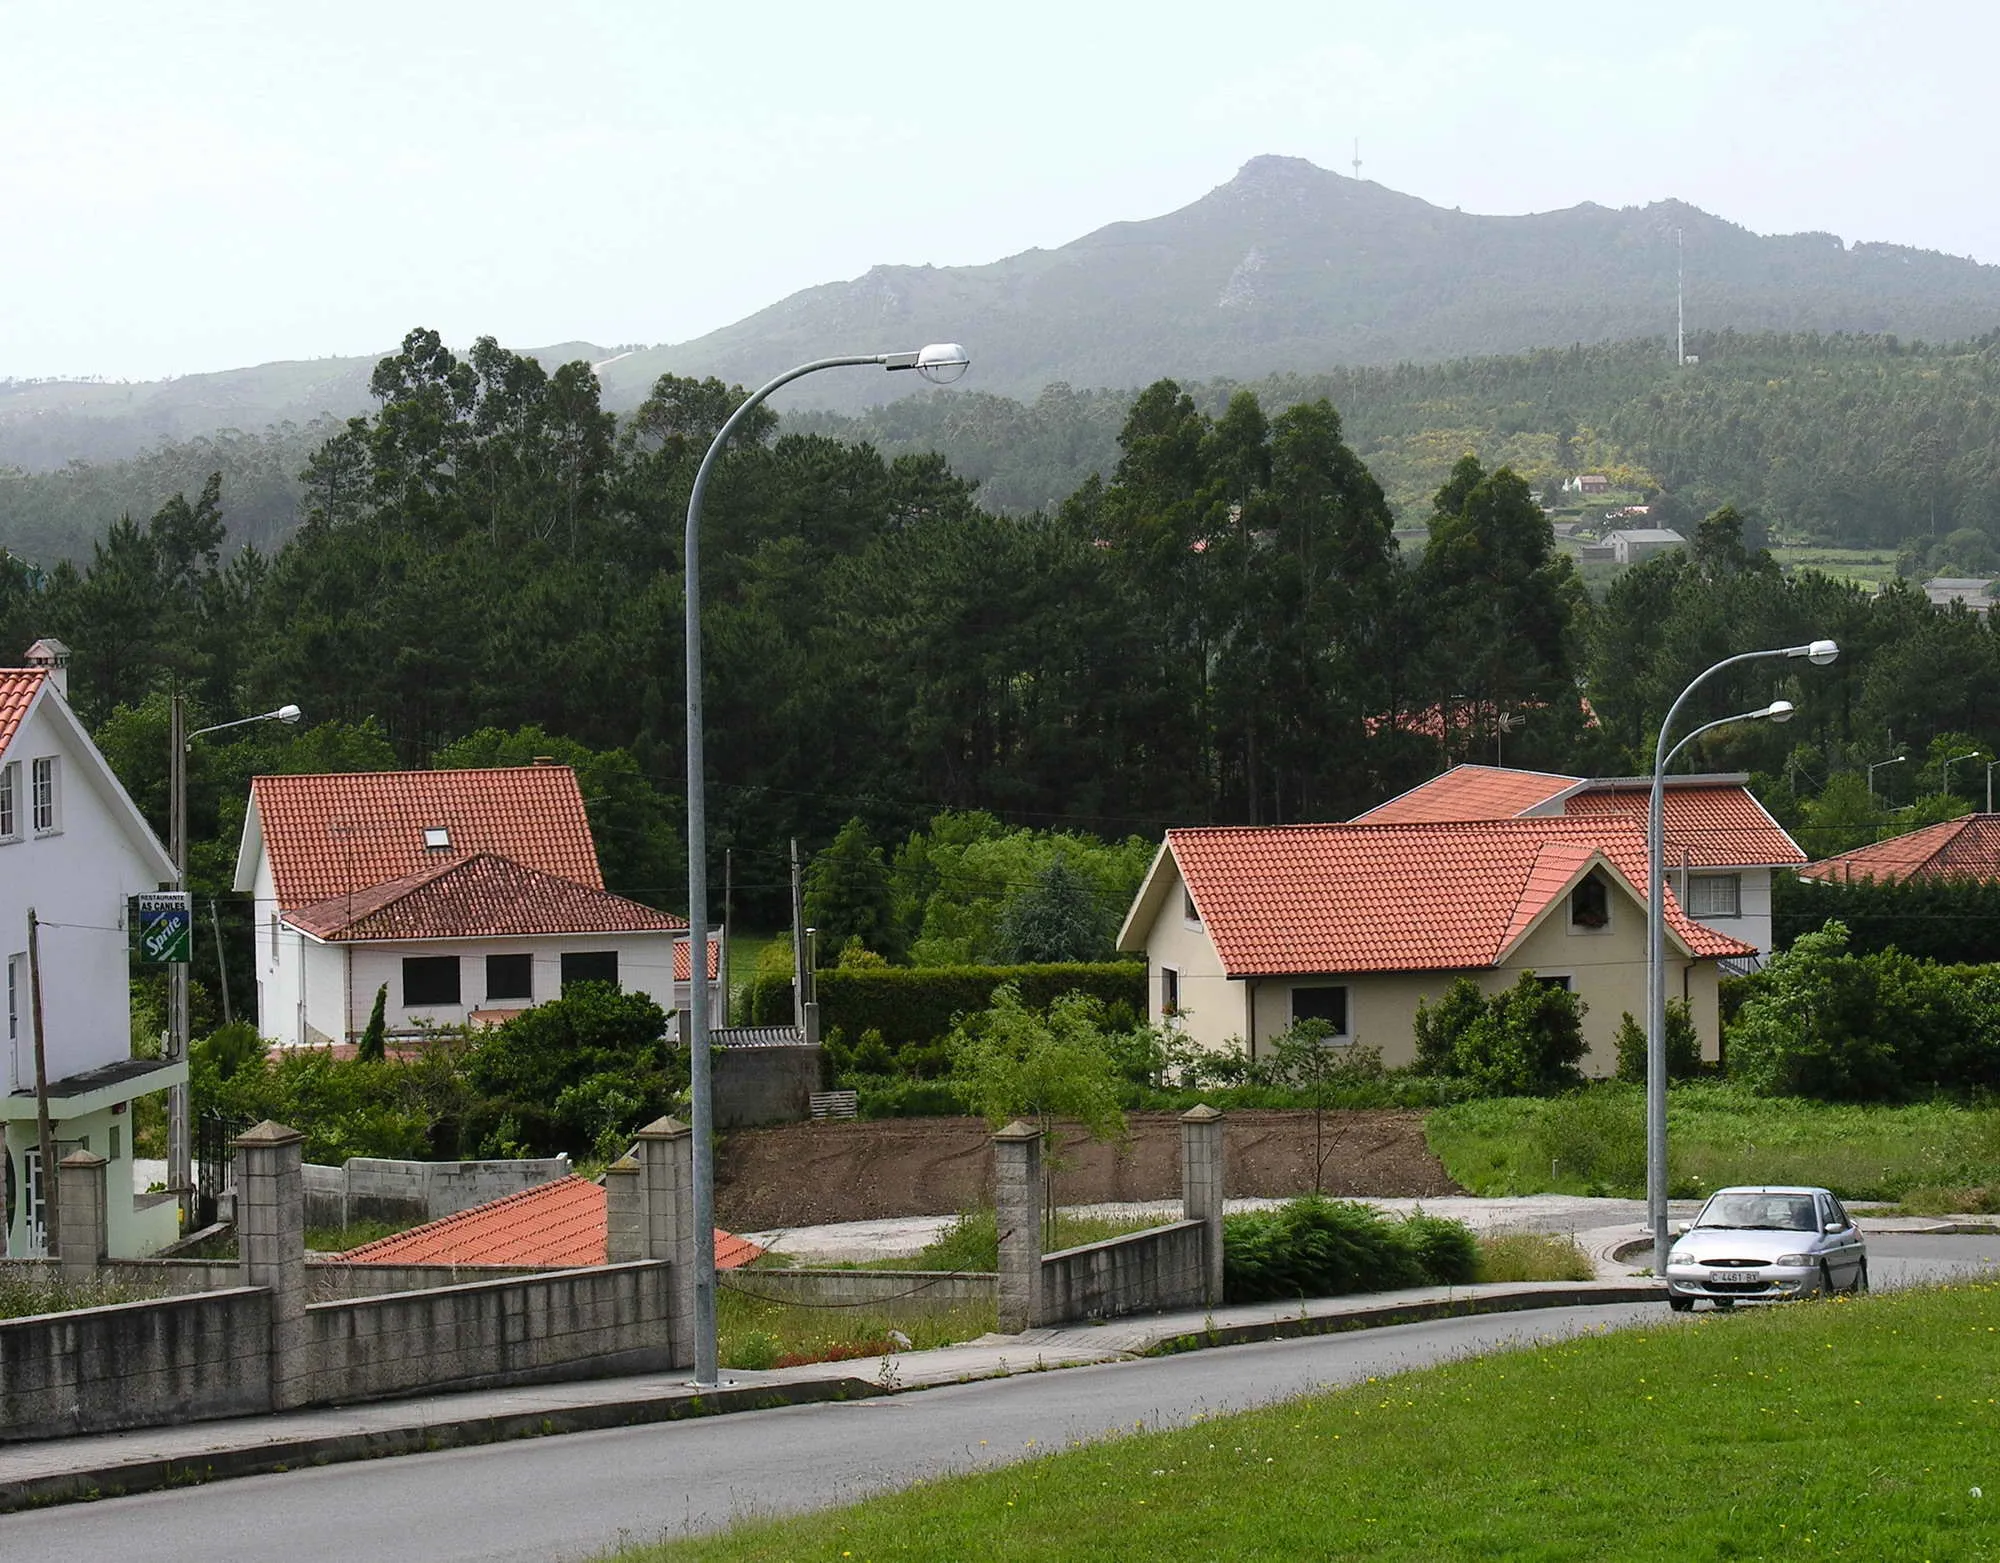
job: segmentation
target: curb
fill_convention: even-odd
[[[865,1398],[885,1392],[872,1381],[844,1378],[720,1389],[705,1396],[693,1393],[573,1406],[546,1412],[477,1417],[371,1432],[332,1434],[216,1451],[189,1458],[151,1458],[0,1482],[0,1513],[64,1503],[144,1493],[232,1478],[520,1439],[681,1420],[746,1411]]]

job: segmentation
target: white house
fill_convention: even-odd
[[[1602,541],[1612,547],[1614,561],[1621,565],[1637,564],[1662,553],[1685,547],[1687,539],[1675,530],[1664,528],[1631,528],[1604,533]]]
[[[36,989],[39,995],[44,1081],[56,1158],[84,1149],[107,1160],[107,1242],[114,1257],[144,1256],[176,1240],[179,1206],[171,1196],[133,1196],[133,1102],[187,1080],[187,1064],[133,1058],[126,914],[129,896],[159,890],[174,878],[170,857],[65,702],[67,648],[42,641],[29,654],[40,666],[0,672],[0,953],[6,964],[5,1092],[0,1098],[6,1189],[6,1251],[15,1257],[46,1252],[44,1169],[41,1163],[36,1045]],[[30,910],[37,923],[31,951]]]
[[[573,981],[608,981],[676,1010],[689,999],[685,920],[606,892],[575,775],[567,765],[474,770],[256,777],[239,852],[235,888],[254,897],[259,1029],[284,1046],[327,1045],[358,1040],[379,991],[386,988],[386,1030],[404,1036],[435,1026],[490,1023],[556,996]],[[720,1004],[719,939],[711,935],[708,967],[713,1001]]]

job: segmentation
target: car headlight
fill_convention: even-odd
[[[1778,1267],[1810,1267],[1818,1263],[1817,1256],[1809,1254],[1789,1254],[1778,1257],[1774,1262]]]
[[[1677,1247],[1670,1251],[1668,1259],[1669,1264],[1691,1265],[1699,1262],[1691,1251],[1685,1248]]]

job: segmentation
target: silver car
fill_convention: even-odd
[[[1869,1281],[1865,1245],[1858,1229],[1833,1193],[1819,1187],[1729,1187],[1713,1193],[1692,1224],[1683,1228],[1669,1255],[1667,1278],[1669,1308],[1689,1311],[1699,1298],[1726,1309],[1741,1301],[1768,1301],[1866,1290]]]

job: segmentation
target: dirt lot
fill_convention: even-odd
[[[980,1119],[950,1118],[807,1124],[731,1132],[718,1158],[716,1198],[719,1224],[738,1231],[917,1215],[949,1215],[991,1200],[990,1134]],[[1335,1195],[1431,1197],[1461,1192],[1425,1146],[1420,1112],[1359,1111],[1324,1114],[1322,1191]],[[1129,1140],[1122,1146],[1093,1144],[1080,1133],[1066,1135],[1055,1192],[1063,1204],[1170,1198],[1179,1194],[1179,1125],[1174,1114],[1131,1114]],[[1227,1195],[1281,1197],[1312,1190],[1316,1143],[1312,1113],[1263,1111],[1230,1113],[1225,1128]]]

